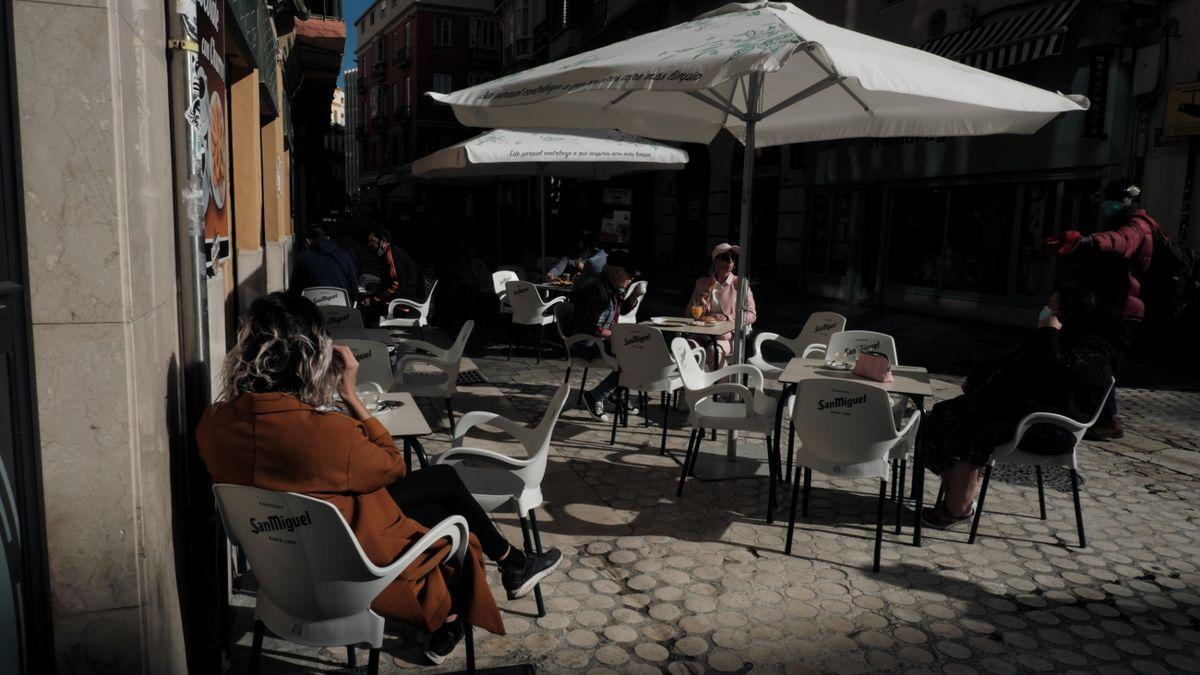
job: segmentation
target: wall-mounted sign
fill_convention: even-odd
[[[607,242],[626,244],[630,243],[631,211],[619,209],[607,210],[601,224],[601,239]]]
[[[190,82],[189,105],[185,117],[192,130],[191,165],[192,178],[198,177],[202,191],[204,239],[207,244],[210,270],[224,257],[228,256],[229,246],[221,244],[229,238],[229,135],[227,125],[227,92],[225,78],[223,16],[225,3],[220,0],[182,0],[176,5],[188,37],[198,45],[198,51],[187,51]]]
[[[1200,135],[1200,82],[1173,85],[1168,89],[1164,117],[1164,134],[1171,136]]]

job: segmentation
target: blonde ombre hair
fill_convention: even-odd
[[[220,400],[230,402],[245,393],[261,393],[276,392],[288,394],[318,408],[332,408],[334,394],[341,379],[343,367],[333,356],[332,341],[328,335],[324,318],[315,304],[305,298],[276,292],[266,295],[252,303],[247,319],[238,332],[236,343],[226,356],[222,370]]]

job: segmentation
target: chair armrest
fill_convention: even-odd
[[[487,449],[464,447],[454,447],[440,454],[433,460],[434,464],[444,464],[465,459],[478,459],[501,465],[501,468],[518,469],[527,466],[531,460],[513,458]]]
[[[467,434],[471,429],[483,425],[495,426],[519,441],[528,453],[536,449],[531,447],[533,430],[527,428],[499,414],[482,411],[471,411],[461,416],[455,427],[452,448],[457,448],[462,446]]]
[[[423,354],[410,354],[401,358],[398,362],[395,369],[398,376],[402,377],[406,371],[405,367],[410,364],[415,363],[426,363],[444,371],[457,370],[458,364],[453,361],[445,359],[440,359],[431,355]]]
[[[424,311],[424,307],[423,304],[419,304],[414,301],[406,299],[394,299],[389,302],[388,307],[388,315],[390,316],[395,307],[400,306],[407,307],[420,312]]]
[[[808,358],[814,355],[823,355],[827,353],[827,345],[820,343],[812,343],[804,348],[802,356],[804,358]]]
[[[575,335],[563,337],[564,344],[568,350],[575,345],[589,341],[593,341],[599,344],[603,341],[593,336],[589,336],[585,334],[577,334]]]
[[[448,350],[443,349],[423,340],[411,339],[403,339],[399,345],[415,350],[428,353],[444,360],[448,360]]]
[[[372,387],[376,390],[375,393],[381,394],[386,393],[384,389],[380,384],[375,382],[368,381],[361,383],[356,383],[356,393],[360,392],[360,387],[363,388],[368,387]]]
[[[1018,424],[1011,440],[999,447],[1004,452],[997,452],[993,457],[1002,457],[1010,453],[1018,447],[1028,429],[1037,424],[1049,424],[1063,429],[1075,435],[1077,439],[1081,437],[1082,433],[1087,430],[1090,425],[1060,414],[1044,412],[1035,412],[1024,417]]]
[[[558,304],[566,301],[568,299],[564,296],[558,295],[543,304],[541,313],[544,314],[546,310],[547,310]]]
[[[749,376],[750,387],[757,390],[762,390],[764,383],[764,377],[761,370],[756,366],[749,364],[734,364],[711,372],[707,374],[710,382],[715,382],[732,375],[743,374]]]
[[[619,371],[620,368],[616,358],[611,354],[610,354],[603,338],[594,338],[602,359],[613,371]]]
[[[777,340],[780,338],[779,334],[771,332],[762,332],[755,337],[753,342],[754,350],[756,355],[761,355],[761,349],[764,342],[771,340]]]
[[[447,558],[452,555],[461,569],[469,544],[469,529],[464,517],[456,515],[446,518],[430,529],[419,539],[405,550],[400,557],[385,567],[380,567],[371,563],[363,555],[364,563],[368,565],[371,572],[382,578],[394,578],[400,574],[420,556],[443,539],[449,539],[450,545]]]
[[[704,399],[709,398],[716,394],[730,393],[739,395],[742,399],[740,403],[744,408],[743,417],[749,419],[753,414],[753,405],[754,393],[748,388],[740,384],[732,383],[723,383],[687,392],[687,398],[693,406]]]

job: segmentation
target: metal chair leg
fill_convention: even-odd
[[[778,461],[778,453],[774,443],[773,434],[769,432],[766,434],[767,456],[769,471],[769,489],[766,522],[773,525],[774,519],[774,514],[777,503],[777,484],[779,480],[781,468]]]
[[[262,645],[265,631],[265,624],[260,620],[256,619],[254,627],[250,660],[248,671],[251,675],[255,675],[258,673],[262,649]]]
[[[372,648],[369,652],[368,671],[369,675],[378,675],[379,669],[380,650]]]
[[[1072,481],[1072,488],[1076,519],[1077,528],[1080,548],[1086,548],[1086,542],[1079,490],[1078,472],[1072,468],[1070,472]]]
[[[792,474],[794,453],[795,427],[793,422],[789,422],[789,431],[788,446],[787,463],[785,481],[791,484],[792,480]]]
[[[990,481],[992,466],[990,463],[985,469],[983,481],[976,506],[975,514],[973,519],[968,541],[969,544],[974,544],[976,539],[977,531],[983,510],[987,491]]]
[[[454,423],[455,425],[452,401],[448,396],[445,400],[446,407],[450,429],[450,435],[453,436],[454,432]]]
[[[541,363],[543,351],[545,330],[545,324],[541,324],[539,327],[538,339],[537,364]]]
[[[694,471],[698,458],[703,440],[704,440],[704,429],[700,428],[697,434],[695,445],[692,455],[692,459],[688,467],[688,476],[695,476]]]
[[[897,483],[896,476],[898,469],[898,460],[892,459],[889,464],[890,475],[889,480],[891,484],[891,492],[890,499],[895,501],[897,497],[896,488]]]
[[[795,475],[791,499],[789,520],[784,552],[787,555],[791,555],[796,518],[796,511],[798,498],[801,491],[801,476],[802,472],[798,466]]]
[[[577,404],[582,404],[583,400],[583,394],[585,390],[588,373],[589,368],[585,367],[582,372],[580,385],[579,390],[577,394]]]
[[[1042,467],[1041,465],[1035,465],[1035,469],[1037,481],[1039,504],[1039,512],[1041,520],[1046,520],[1047,518]]]
[[[355,671],[357,667],[357,657],[356,648],[353,644],[346,647],[347,653],[347,666],[353,671]]]
[[[668,404],[669,395],[664,392],[661,399],[663,413],[662,428],[660,451],[660,455],[665,455],[666,451],[669,419],[670,415],[670,407]]]
[[[906,475],[906,459],[900,459],[898,475],[898,487],[895,493],[897,498],[895,503],[897,504],[895,534],[901,534],[902,530],[902,521],[904,506],[904,494]]]
[[[641,391],[638,398],[643,418],[643,427],[649,427],[650,423],[649,402],[649,397],[647,392]]]
[[[681,473],[677,489],[677,498],[681,497],[687,476],[696,440],[698,429],[693,427],[690,434],[688,446],[681,467]]]
[[[529,522],[525,516],[521,515],[519,517],[521,526],[523,539],[523,546],[525,554],[532,554],[534,550],[531,538]],[[535,587],[535,599],[537,604],[538,616],[542,617],[546,615],[544,604],[541,596],[539,587]]]
[[[565,372],[564,377],[564,384],[568,384],[570,378],[572,367],[568,365]]]
[[[537,520],[535,510],[531,509],[528,514],[531,532],[534,544],[534,548],[538,554],[544,553],[540,537],[540,530]],[[535,600],[539,611],[539,616],[545,616],[545,606],[540,583],[534,587]]]
[[[885,506],[887,499],[887,491],[888,487],[886,479],[881,479],[878,503],[877,526],[876,524],[874,555],[873,566],[873,572],[879,572],[880,568],[883,526]]]
[[[616,405],[613,416],[613,423],[610,440],[610,445],[615,445],[618,425],[621,419],[621,409],[622,407],[620,390],[618,388],[616,398]],[[600,405],[604,405],[602,401]]]
[[[464,638],[466,653],[466,672],[470,675],[475,675],[476,671],[475,655],[473,635],[473,625],[464,622]]]
[[[808,517],[809,495],[811,491],[811,478],[812,474],[810,468],[804,466],[803,473],[802,512],[801,516],[806,518]],[[799,467],[797,467],[797,471],[799,474]]]

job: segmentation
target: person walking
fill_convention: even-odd
[[[1122,343],[1126,349],[1131,345],[1145,314],[1145,305],[1139,294],[1149,271],[1154,249],[1154,232],[1161,231],[1156,221],[1138,204],[1140,187],[1121,181],[1110,184],[1104,194],[1100,205],[1106,230],[1088,235],[1072,229],[1046,239],[1046,244],[1054,254],[1062,256],[1070,255],[1083,257],[1081,285],[1123,315]],[[1101,441],[1123,438],[1123,426],[1117,414],[1117,395],[1115,386],[1097,423],[1087,434],[1086,439]],[[1114,373],[1118,373],[1125,353],[1123,349],[1118,355]]]
[[[303,240],[306,248],[297,255],[289,287],[291,292],[298,294],[308,287],[325,286],[344,289],[349,299],[358,298],[357,276],[354,260],[348,253],[336,245],[319,226],[311,226],[304,232]]]

